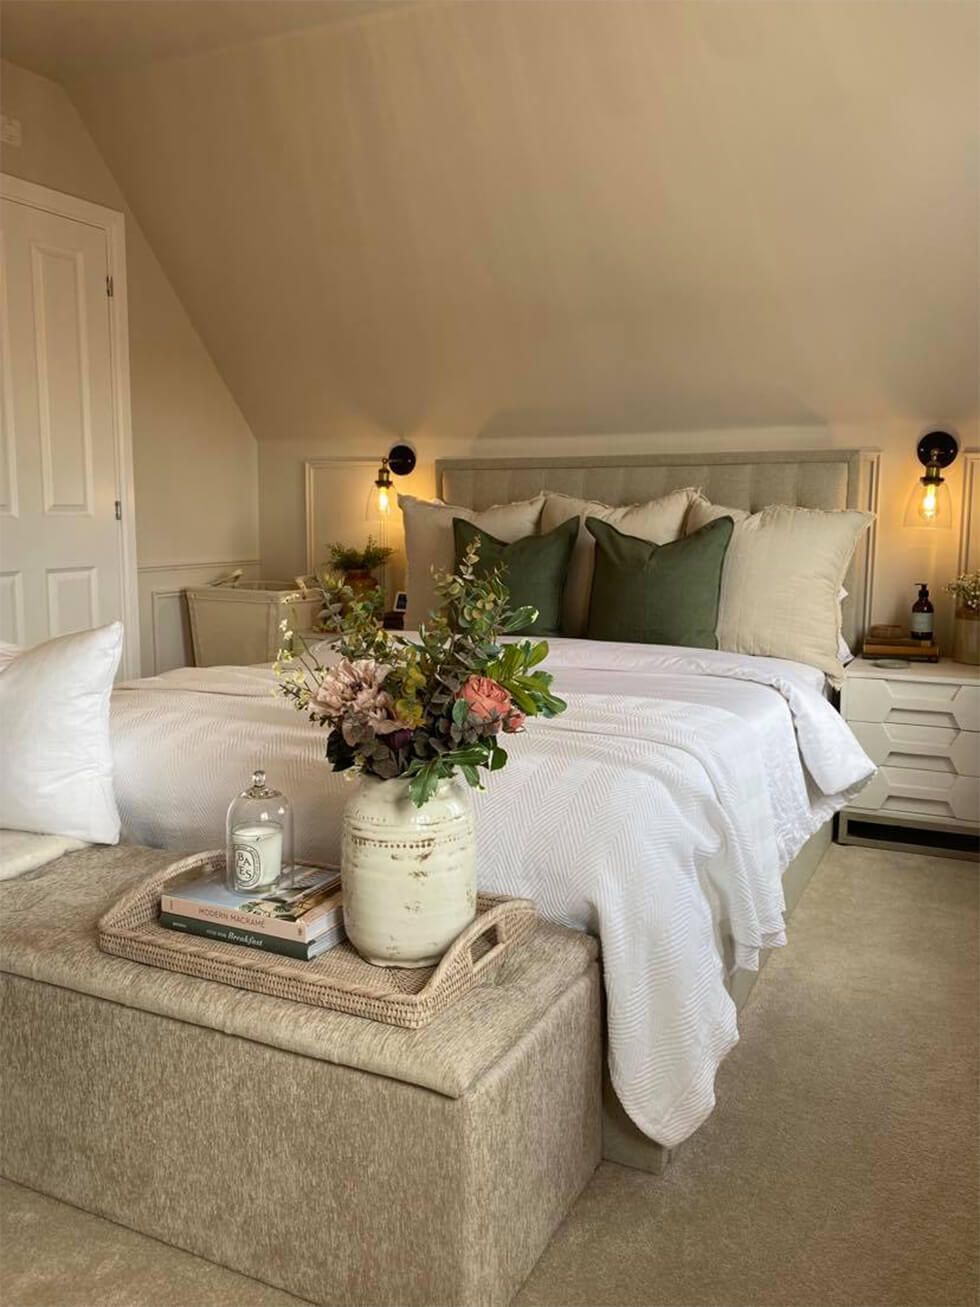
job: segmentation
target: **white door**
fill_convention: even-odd
[[[121,619],[126,608],[119,499],[108,273],[107,231],[103,228],[5,197],[2,201],[2,240],[0,246],[0,327],[2,334],[3,429],[0,438],[0,640],[28,646],[51,637]]]

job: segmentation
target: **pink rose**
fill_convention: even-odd
[[[470,676],[457,693],[457,698],[465,700],[471,713],[482,721],[487,722],[505,718],[511,710],[511,697],[507,690],[489,677]]]
[[[503,720],[502,729],[504,733],[516,733],[522,729],[526,720],[526,715],[516,709],[512,709]]]

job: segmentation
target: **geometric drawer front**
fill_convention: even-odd
[[[965,777],[980,777],[980,732],[958,730],[952,727],[919,726],[893,722],[875,723],[851,721],[851,728],[866,753],[880,767],[897,767],[942,772]]]
[[[851,808],[901,815],[980,822],[980,786],[975,778],[956,776],[950,773],[908,768],[883,767],[849,804]]]
[[[843,714],[849,722],[876,722],[952,728],[980,732],[980,686],[951,684],[936,682],[854,678],[845,684]]]

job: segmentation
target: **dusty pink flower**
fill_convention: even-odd
[[[375,734],[384,735],[404,728],[405,724],[396,718],[393,698],[383,687],[389,668],[370,659],[352,661],[344,659],[327,671],[311,699],[311,710],[317,715],[333,720],[345,717],[355,717],[369,722]]]
[[[490,677],[474,676],[469,677],[460,688],[456,697],[465,700],[471,713],[481,721],[488,722],[505,718],[511,710],[512,699],[508,691]]]
[[[522,729],[526,720],[526,715],[516,709],[512,709],[503,720],[502,727],[503,733],[515,733]]]

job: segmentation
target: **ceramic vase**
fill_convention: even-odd
[[[433,796],[419,809],[410,800],[407,780],[380,780],[364,776],[344,809],[341,864],[345,929],[352,944],[366,961],[380,966],[419,967],[434,965],[461,931],[473,920],[476,910],[476,852],[471,799],[465,782],[456,778],[440,782]]]
[[[980,610],[960,606],[956,611],[954,625],[953,659],[958,662],[974,665],[980,665]]]

